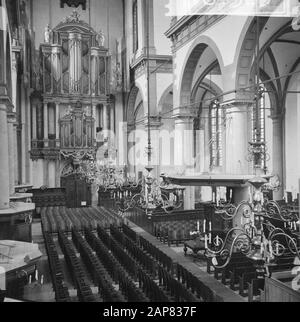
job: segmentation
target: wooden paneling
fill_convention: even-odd
[[[265,302],[300,302],[300,292],[298,291],[293,290],[290,286],[291,283],[284,283],[278,280],[271,278],[266,278],[265,289],[264,296],[265,294]]]
[[[91,185],[90,185],[85,181],[80,179],[79,177],[70,175],[72,176],[61,178],[61,186],[65,189],[66,193],[66,206],[69,208],[77,208],[82,207],[91,206]]]

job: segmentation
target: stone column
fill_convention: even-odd
[[[106,137],[108,136],[108,132],[107,132],[109,129],[109,106],[108,104],[104,104],[103,107],[103,126],[104,136]]]
[[[271,156],[273,161],[273,173],[274,175],[278,175],[281,185],[281,186],[278,191],[273,191],[273,196],[274,200],[281,200],[284,194],[283,189],[283,172],[284,174],[283,167],[283,119],[282,115],[276,115],[271,117],[273,122],[273,155]]]
[[[8,135],[7,112],[7,105],[0,101],[0,142],[1,146],[0,161],[0,199],[0,210],[7,209],[9,208],[9,169],[8,146]]]
[[[54,103],[56,104],[55,107],[56,105],[55,117],[56,133],[56,147],[60,147],[60,126],[59,122],[60,118],[60,106],[59,102]]]
[[[8,126],[7,124],[8,130],[8,147],[9,167],[9,192],[12,196],[15,192],[15,168],[14,147],[14,125],[16,121],[15,114],[10,112],[7,116],[8,122]]]
[[[98,125],[97,120],[97,107],[98,106],[94,105],[92,107],[92,115],[94,119],[94,138],[93,138],[95,141],[97,134],[97,129]]]
[[[49,145],[48,138],[48,104],[46,103],[44,103],[44,146],[46,149]]]
[[[249,164],[247,160],[248,152],[249,132],[249,125],[248,112],[251,105],[247,102],[234,102],[230,104],[223,106],[226,110],[226,174],[239,175],[244,175],[249,174]]]
[[[203,131],[204,141],[204,148],[202,152],[204,154],[203,159],[203,172],[209,173],[210,171],[210,134],[209,115],[209,106],[205,107],[202,113],[202,121],[204,125]],[[211,194],[211,188],[208,194],[212,195]],[[203,187],[204,189],[207,187]]]
[[[13,128],[14,134],[14,157],[15,163],[14,161],[15,170],[14,168],[15,174],[15,185],[17,185],[19,181],[19,168],[18,164],[19,164],[18,146],[17,131],[18,125],[16,122],[14,125],[14,130]]]
[[[115,132],[115,108],[114,104],[112,104],[110,110],[110,129],[114,134]]]
[[[46,159],[44,160],[43,161],[43,173],[44,179],[43,181],[44,185],[49,186],[49,161],[50,160]]]
[[[190,175],[194,174],[194,165],[193,142],[193,122],[194,116],[186,114],[184,110],[175,116],[175,137],[174,144],[175,158],[174,156],[175,167],[177,174]],[[186,187],[184,194],[184,209],[194,209],[195,205],[195,187]]]
[[[118,132],[119,134],[117,140],[118,138],[117,144],[118,142],[118,165],[122,167],[128,166],[127,165],[127,153],[128,155],[127,148],[127,143],[128,145],[127,137],[128,139],[127,130],[127,123],[119,122],[118,126],[119,128]]]
[[[34,103],[32,106],[32,140],[35,141],[37,140],[37,113],[36,106]]]
[[[17,52],[13,52],[12,65],[12,97],[13,111],[16,112],[17,100],[17,67],[18,63],[17,56],[18,55]]]
[[[48,163],[48,184],[49,188],[55,188],[56,186],[56,171],[55,160],[49,160]]]

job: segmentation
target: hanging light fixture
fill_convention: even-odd
[[[262,169],[266,175],[267,169],[266,163],[268,158],[267,150],[267,146],[265,141],[264,124],[264,111],[262,112],[262,108],[261,103],[264,98],[265,88],[260,83],[260,45],[259,41],[260,33],[260,20],[258,15],[256,18],[256,46],[255,55],[256,59],[255,86],[255,91],[253,109],[253,135],[252,139],[249,143],[248,150],[248,154],[246,158],[248,162],[253,162],[254,169]]]
[[[146,57],[147,62],[146,66],[147,74],[147,136],[147,145],[145,150],[147,158],[147,164],[145,168],[145,174],[142,181],[141,190],[139,193],[132,195],[131,190],[123,200],[123,207],[122,211],[126,211],[130,208],[139,208],[146,212],[147,215],[151,215],[156,208],[162,209],[167,213],[169,213],[176,209],[180,208],[182,204],[182,198],[176,198],[170,200],[165,190],[166,186],[164,182],[159,182],[159,180],[155,178],[153,174],[154,166],[152,165],[153,151],[151,136],[151,124],[150,79],[151,74],[150,69],[150,4],[149,0],[146,0]],[[181,189],[173,189],[176,196],[180,194]]]
[[[282,210],[276,202],[263,199],[262,190],[267,183],[267,179],[256,177],[248,181],[255,189],[251,203],[247,201],[242,201],[238,206],[233,208],[234,212],[226,213],[225,219],[230,220],[234,220],[239,216],[246,218],[246,222],[239,227],[235,227],[229,230],[224,239],[213,236],[211,227],[207,233],[205,228],[203,236],[205,243],[206,256],[211,259],[214,267],[219,268],[225,268],[229,263],[234,253],[239,252],[243,254],[256,263],[258,269],[265,269],[271,262],[285,254],[290,254],[300,259],[300,251],[299,226],[299,219],[292,211],[287,211],[283,214]],[[284,228],[275,227],[271,222],[274,221],[278,223]],[[219,213],[222,213],[222,204],[218,208]],[[218,240],[218,245],[216,245],[216,237]]]
[[[296,16],[292,21],[292,27],[294,31],[299,31],[300,29],[300,4],[298,7],[298,11]]]

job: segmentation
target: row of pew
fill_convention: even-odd
[[[93,293],[88,280],[86,274],[82,265],[73,246],[63,231],[58,231],[58,237],[59,243],[64,255],[65,260],[70,271],[73,282],[77,290],[77,296],[80,302],[95,302],[100,300],[96,297]]]
[[[140,286],[145,290],[146,294],[155,294],[155,300],[164,301],[198,302],[202,300],[194,294],[177,280],[173,272],[174,265],[166,265],[165,262],[162,263],[143,249],[140,244],[129,237],[122,231],[112,225],[110,230],[111,236],[111,240],[114,244],[116,241],[120,249],[123,245],[123,252],[127,253],[127,257],[131,257],[136,263],[138,276],[137,276]],[[125,229],[126,225],[123,225],[123,229],[128,233],[130,228]],[[104,233],[98,229],[98,233],[102,235]],[[133,235],[131,231],[131,237]]]
[[[144,236],[137,233],[121,220],[115,220],[116,213],[103,208],[92,208],[70,209],[63,207],[51,207],[42,215],[44,235],[54,238],[58,233],[58,241],[64,255],[64,259],[71,274],[74,286],[77,291],[77,297],[79,301],[88,302],[98,301],[113,302],[191,302],[214,301],[219,299],[202,281],[197,278],[197,273],[177,263],[171,255],[157,247]],[[54,263],[64,260],[50,253],[56,249],[52,238],[45,237],[46,244],[52,245],[47,247],[48,255]],[[60,271],[59,264],[55,267],[52,263],[53,268],[52,279],[58,286],[54,286],[55,290],[60,285],[54,272]],[[68,301],[68,295],[55,296],[58,301]],[[72,241],[68,238],[72,232]]]
[[[120,290],[128,302],[149,302],[149,300],[144,294],[136,285],[134,281],[129,274],[125,268],[126,264],[122,265],[118,259],[114,256],[100,239],[93,234],[94,233],[86,229],[85,234],[85,238],[89,245],[95,252],[109,274],[115,283],[119,285]]]
[[[82,259],[89,271],[95,284],[99,286],[99,293],[101,294],[103,301],[108,302],[125,302],[125,298],[122,295],[114,286],[113,280],[104,267],[102,263],[99,259],[94,253],[92,249],[88,243],[81,235],[78,231],[73,230],[72,234],[72,238],[74,243],[80,254]]]
[[[245,256],[237,253],[231,259],[228,265],[222,269],[215,268],[212,273],[212,266],[211,260],[207,262],[207,271],[214,274],[214,277],[225,285],[228,285],[233,291],[237,291],[242,297],[248,297],[248,302],[260,301],[261,294],[263,293],[265,286],[265,277],[266,271],[258,269],[254,262]],[[278,257],[269,270],[269,274],[276,272],[292,270],[293,268],[294,256],[286,255],[287,256]]]
[[[65,283],[65,279],[62,267],[56,247],[55,243],[52,236],[49,232],[44,232],[44,237],[46,250],[48,255],[48,260],[50,272],[52,280],[53,289],[55,293],[55,300],[58,302],[69,302],[71,301],[68,289]]]
[[[109,228],[111,224],[122,225],[123,219],[119,217],[117,213],[108,210],[102,207],[76,208],[72,209],[61,206],[55,206],[53,207],[45,207],[40,209],[40,213],[44,232],[58,233],[58,229],[59,230],[70,233],[74,229],[80,231],[84,231],[85,228],[96,230],[98,224],[99,224],[107,228]]]
[[[195,275],[186,268],[180,264],[175,262],[166,254],[161,250],[156,247],[150,242],[142,236],[139,235],[129,227],[123,223],[122,230],[123,234],[130,238],[135,242],[148,254],[156,261],[159,263],[159,267],[162,267],[187,289],[191,291],[199,299],[203,301],[210,302],[216,301],[219,298],[213,292],[210,288],[206,287]]]

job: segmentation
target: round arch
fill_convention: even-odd
[[[172,91],[173,94],[173,84],[171,84],[165,91],[162,95],[159,101],[158,107],[158,111],[161,112],[163,109],[163,105],[166,100],[168,96]]]
[[[191,94],[193,78],[197,65],[202,55],[207,48],[210,47],[214,53],[216,57],[220,67],[222,76],[224,73],[224,64],[222,55],[219,49],[214,41],[210,38],[204,35],[200,35],[202,36],[197,37],[186,56],[185,62],[184,62],[183,66],[185,66],[182,72],[180,79],[179,90],[180,88],[180,105],[190,104],[191,100]]]

